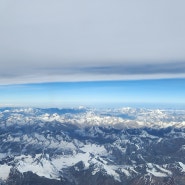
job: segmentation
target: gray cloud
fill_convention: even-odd
[[[24,0],[14,1],[9,0],[5,1],[0,1],[0,78],[0,83],[20,83],[50,81],[63,81],[82,80],[127,79],[138,78],[185,77],[184,65],[185,61],[185,24],[184,26],[185,13],[184,8],[185,4],[185,0],[162,0],[158,1],[138,0],[129,1],[121,0],[114,1],[110,0],[97,0],[91,1],[81,0],[77,1],[73,0],[56,0],[52,1],[46,0]]]
[[[155,63],[138,63],[128,62],[120,63],[109,65],[103,65],[100,61],[100,65],[93,65],[93,63],[89,64],[88,66],[80,65],[73,66],[51,65],[35,68],[27,68],[29,67],[18,69],[12,68],[11,71],[3,72],[1,69],[0,78],[0,84],[21,83],[41,82],[64,81],[81,81],[104,80],[117,80],[134,79],[169,78],[185,78],[185,62],[181,62]]]
[[[128,63],[120,65],[105,66],[93,67],[85,68],[82,70],[81,71],[86,73],[99,74],[104,74],[108,75],[112,74],[129,75],[147,75],[152,74],[156,75],[163,74],[185,74],[185,62],[163,63],[159,63],[155,64],[155,61],[154,63],[136,64],[130,64]]]

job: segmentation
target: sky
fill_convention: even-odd
[[[81,93],[85,99],[82,103],[86,103],[91,97],[96,102],[117,101],[141,102],[141,100],[145,102],[151,100],[167,102],[168,101],[174,102],[185,101],[182,92],[184,92],[185,66],[185,13],[184,9],[185,5],[185,0],[129,0],[92,0],[31,0],[0,0],[0,76],[1,96],[0,100],[2,105],[9,104],[35,104],[37,102],[45,104],[59,101],[68,103],[72,101],[77,102],[82,100]],[[150,92],[143,98],[147,87],[142,84],[146,82],[157,84],[158,91],[154,90],[157,94]],[[165,90],[160,91],[160,85],[167,87],[165,92]],[[55,94],[56,100],[54,101],[51,97]],[[132,91],[141,93],[141,97]],[[182,85],[175,85],[174,80]],[[171,89],[169,80],[173,81]],[[174,92],[180,96],[172,96]],[[62,91],[65,98],[61,97]],[[87,91],[89,87],[92,92]],[[115,94],[118,100],[115,100]],[[131,83],[132,88],[128,85]],[[76,94],[71,93],[73,90]],[[79,90],[83,89],[83,93]]]
[[[0,86],[0,106],[23,106],[30,107],[28,106],[39,107],[57,107],[61,108],[66,107],[76,107],[80,106],[97,107],[124,107],[122,106],[140,107],[147,106],[151,108],[159,108],[166,107],[164,108],[185,107],[185,79],[159,79],[157,80],[137,80],[115,81],[104,81],[82,82],[71,82],[43,83],[15,85],[4,85]]]

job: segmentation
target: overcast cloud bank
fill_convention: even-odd
[[[0,65],[0,84],[7,84],[58,81],[82,81],[105,80],[143,79],[154,78],[185,78],[185,26],[184,22],[185,18],[185,0],[160,0],[155,1],[141,0],[126,1],[122,0],[96,0],[92,1],[82,0],[77,1],[73,0],[56,0],[52,1],[46,0],[24,0],[14,1],[9,0],[5,1],[0,1]]]

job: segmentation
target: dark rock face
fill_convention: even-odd
[[[31,172],[21,173],[15,169],[11,169],[9,176],[9,178],[7,180],[6,184],[9,185],[63,185],[65,184],[57,180],[52,179],[48,179],[44,177],[40,177],[37,175]]]
[[[85,185],[95,185],[93,184],[100,185],[104,184],[107,185],[118,185],[122,184],[117,182],[112,178],[107,176],[107,177],[100,173],[99,173],[94,176],[93,176],[87,172],[89,171],[79,172],[77,173],[73,171],[71,171],[71,178],[70,180],[66,179],[57,180],[53,179],[49,179],[44,177],[41,177],[31,172],[20,173],[20,172],[15,169],[11,169],[9,176],[9,177],[5,183],[1,185],[6,185],[48,185],[74,185],[78,184]]]
[[[0,167],[5,165],[11,168],[7,179],[0,179],[0,185],[185,185],[185,131],[184,127],[164,127],[159,128],[150,126],[151,127],[132,127],[121,127],[120,124],[116,125],[94,125],[74,123],[62,121],[56,119],[46,120],[42,118],[47,114],[55,113],[66,116],[66,121],[68,117],[75,120],[75,116],[81,117],[81,114],[85,114],[87,110],[73,110],[67,109],[63,110],[53,109],[34,109],[30,112],[26,111],[21,111],[17,112],[13,108],[7,111],[3,109],[0,113]],[[132,116],[131,122],[134,120],[134,115],[123,116],[126,117]],[[182,120],[181,115],[178,114],[178,120]]]

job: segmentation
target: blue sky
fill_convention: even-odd
[[[126,105],[149,104],[158,105],[159,107],[163,104],[185,105],[185,79],[163,79],[161,80],[140,80],[118,81],[110,81],[88,82],[78,82],[48,83],[34,84],[12,85],[6,85],[0,87],[0,98],[1,106],[33,106],[40,107],[44,106],[51,107],[63,107],[78,106],[82,105],[87,106],[108,106],[108,107],[116,105]]]

